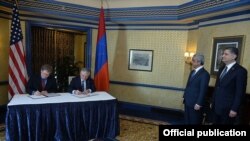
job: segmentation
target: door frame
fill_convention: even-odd
[[[59,24],[41,23],[31,21],[27,21],[26,24],[26,28],[25,26],[26,31],[25,43],[26,49],[25,47],[26,53],[26,64],[28,76],[31,76],[33,72],[32,71],[32,62],[31,45],[31,37],[32,39],[31,30],[32,26],[46,27],[51,28],[65,29],[74,30],[85,32],[87,33],[87,40],[86,51],[85,53],[86,57],[84,57],[86,62],[86,67],[90,69],[91,68],[91,64],[92,46],[92,28],[86,27],[77,26],[67,25]],[[83,47],[84,49],[84,46]]]

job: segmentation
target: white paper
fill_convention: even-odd
[[[46,93],[48,94],[44,94],[49,97],[60,96],[60,94],[58,93]]]
[[[80,98],[82,98],[98,95],[94,93],[90,93],[88,94],[82,94],[76,95],[78,94],[71,94],[74,96]]]
[[[37,99],[44,98],[47,96],[41,95],[29,95],[27,96],[33,99]]]

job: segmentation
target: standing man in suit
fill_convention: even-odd
[[[28,81],[27,90],[28,93],[31,94],[39,95],[53,92],[57,92],[57,85],[56,80],[53,76],[49,75],[51,74],[53,70],[52,66],[46,64],[41,67],[40,75],[32,75]]]
[[[204,56],[200,54],[195,54],[192,59],[192,66],[193,70],[191,72],[189,76],[184,94],[184,98],[185,114],[184,112],[185,119],[185,123],[188,124],[201,124],[203,115],[202,114],[202,108],[205,102],[205,96],[207,92],[209,80],[210,80],[210,76],[208,72],[204,69],[203,64],[204,66]]]
[[[69,93],[76,94],[88,94],[95,91],[94,80],[89,77],[90,75],[90,70],[86,68],[82,68],[80,72],[80,76],[78,76],[72,79],[69,86],[68,91]]]
[[[236,122],[236,118],[239,114],[239,112],[240,106],[244,97],[246,93],[247,77],[247,70],[241,66],[237,63],[236,64],[236,60],[238,56],[238,49],[234,47],[230,47],[225,49],[222,56],[222,60],[225,65],[224,67],[220,69],[217,75],[217,78],[215,86],[215,90],[213,94],[212,109],[214,113],[214,118],[213,123],[216,124],[235,124]]]

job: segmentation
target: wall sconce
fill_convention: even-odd
[[[185,52],[184,55],[185,59],[185,63],[190,64],[191,64],[192,58],[193,57],[195,53],[193,52]]]

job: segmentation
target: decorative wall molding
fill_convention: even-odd
[[[224,18],[232,18],[236,16],[242,16],[241,20],[250,20],[245,15],[250,13],[250,0],[196,0],[177,6],[167,6],[145,7],[123,8],[117,8],[105,9],[106,25],[108,29],[162,29],[184,30],[193,29],[194,24],[198,29],[201,23],[213,20],[217,17]],[[49,23],[64,23],[70,25],[84,26],[86,27],[97,28],[99,12],[101,10],[98,8],[90,7],[72,4],[54,1],[49,1],[45,0],[39,1],[23,0],[25,1],[19,1],[19,5],[21,20],[37,21],[41,22],[42,21]],[[11,14],[11,9],[12,5],[9,0],[4,0],[0,2],[0,17],[6,18],[10,18]],[[237,13],[238,15],[234,14]]]
[[[150,88],[163,89],[171,90],[176,91],[182,91],[186,90],[184,88],[180,88],[168,86],[164,86],[156,85],[149,84],[135,83],[128,82],[116,81],[110,81],[111,84],[124,85],[129,86],[144,87]]]
[[[8,81],[0,81],[0,86],[4,85],[8,85]]]

